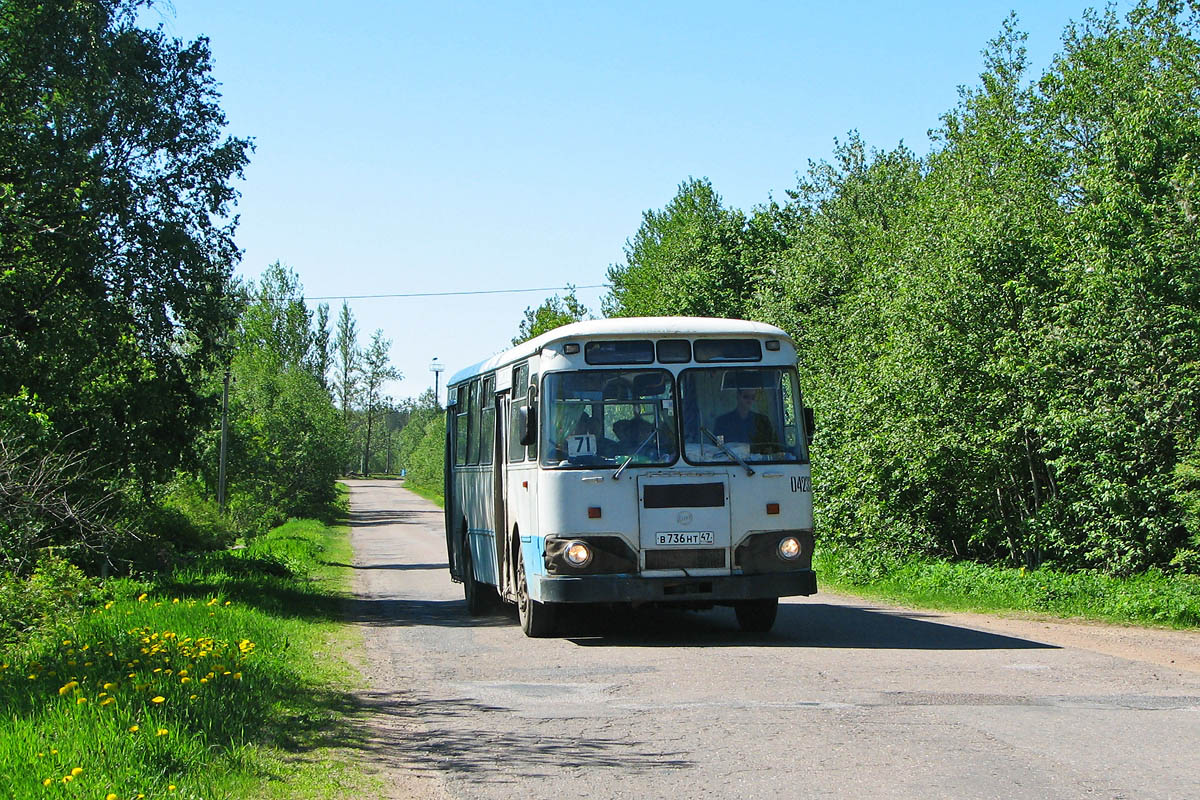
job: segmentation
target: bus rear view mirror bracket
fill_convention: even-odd
[[[815,419],[813,409],[809,407],[803,407],[803,413],[806,439],[809,446],[813,442],[815,430]]]
[[[517,410],[518,431],[519,441],[522,446],[527,446],[533,444],[536,438],[536,410],[530,406],[520,406]]]

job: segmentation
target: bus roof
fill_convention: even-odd
[[[561,326],[453,374],[447,382],[448,387],[495,368],[524,359],[538,352],[548,344],[565,339],[580,339],[600,337],[629,338],[633,337],[706,336],[763,336],[791,340],[790,336],[780,328],[764,323],[733,319],[676,316],[672,317],[626,317],[583,321]]]

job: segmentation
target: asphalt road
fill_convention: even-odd
[[[742,634],[729,608],[702,612],[647,611],[625,616],[581,618],[562,639],[526,639],[509,606],[481,619],[467,616],[460,586],[449,581],[440,509],[387,480],[350,482],[357,593],[348,614],[365,629],[367,690],[360,697],[373,711],[369,761],[381,773],[391,797],[514,798],[1195,798],[1200,797],[1200,634],[906,610],[825,594],[783,602],[774,631],[762,637]]]

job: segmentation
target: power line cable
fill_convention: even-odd
[[[437,292],[398,293],[354,295],[306,296],[303,300],[330,300],[411,298],[480,295],[542,292],[555,291],[568,291],[580,289],[608,288],[608,284],[596,284],[593,285],[529,288],[492,290],[472,290]]]

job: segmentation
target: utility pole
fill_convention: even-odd
[[[440,409],[439,388],[439,377],[441,372],[445,370],[445,365],[440,362],[437,357],[434,357],[430,366],[430,371],[433,372],[435,379],[435,405]]]

